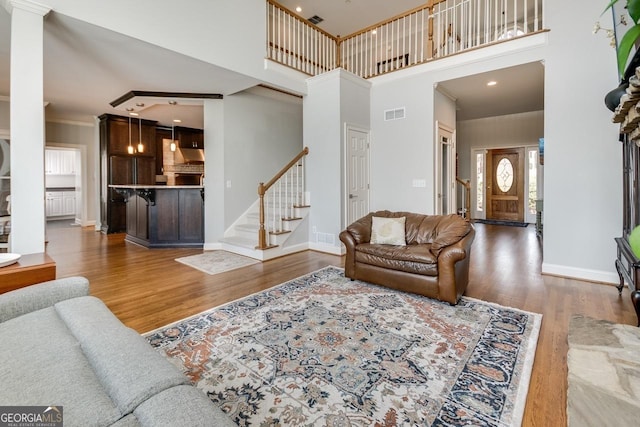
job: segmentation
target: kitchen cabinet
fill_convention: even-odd
[[[76,168],[76,152],[72,150],[65,150],[47,149],[45,152],[45,173],[51,175],[74,175],[77,173]]]
[[[150,185],[155,184],[156,167],[156,121],[132,119],[108,114],[104,114],[100,117],[100,147],[101,165],[100,186],[101,190],[100,203],[101,231],[105,233],[127,232],[127,216],[125,198],[108,185]],[[135,150],[133,154],[128,153],[129,139],[129,131],[131,131],[131,144]],[[140,140],[142,134],[143,152],[137,152],[137,145]]]
[[[63,215],[71,215],[75,216],[76,212],[76,198],[75,191],[72,192],[66,191],[63,192],[62,201]]]
[[[45,205],[46,211],[46,216],[48,217],[61,216],[63,211],[63,203],[62,192],[46,192],[46,201]]]
[[[126,196],[127,234],[125,240],[150,248],[187,247],[194,248],[202,248],[204,241],[204,190],[202,186],[163,186],[123,185],[110,187],[115,191]]]
[[[76,214],[76,202],[75,191],[46,191],[45,204],[46,217],[50,218],[50,217],[73,216]]]
[[[180,148],[191,148],[204,149],[204,135],[203,130],[184,127],[175,126],[175,131],[176,139],[179,141],[178,144]]]

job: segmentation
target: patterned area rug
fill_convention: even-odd
[[[619,427],[638,426],[640,417],[640,327],[613,323],[581,316],[575,316],[570,320],[568,338],[569,348],[567,357],[568,373],[567,417],[569,427],[597,427],[611,425]]]
[[[259,261],[251,258],[220,250],[206,251],[201,254],[178,258],[174,260],[209,274],[212,275],[236,269],[258,263]]]
[[[191,380],[241,426],[390,426],[423,425],[456,426],[462,425],[487,426],[520,425],[525,402],[541,319],[539,315],[465,298],[455,307],[422,297],[347,279],[340,268],[328,267],[319,271],[160,329],[145,335],[149,342],[185,372]]]

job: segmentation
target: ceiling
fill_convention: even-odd
[[[95,116],[105,113],[124,115],[124,111],[114,109],[109,103],[132,90],[168,92],[215,93],[226,95],[254,86],[260,82],[243,75],[53,12],[46,17],[44,25],[44,89],[48,120],[59,120],[91,122]],[[543,109],[543,66],[537,63],[440,83],[439,89],[457,99],[458,117],[461,120]],[[346,35],[423,4],[420,0],[282,0],[282,4],[293,11],[298,4],[303,8],[302,17],[317,15],[325,19],[318,26],[335,35]],[[203,128],[202,108],[198,106],[170,106],[164,102],[143,110],[139,116],[170,126],[174,118],[182,119],[182,126]],[[9,69],[10,15],[0,6],[0,95],[9,96]],[[488,79],[495,79],[499,83],[490,89],[485,86]]]
[[[424,5],[428,2],[422,0],[305,0],[280,0],[279,3],[294,13],[299,5],[302,9],[298,15],[306,19],[315,16],[325,19],[316,26],[335,36],[346,36],[417,7]]]
[[[539,111],[544,109],[544,65],[540,61],[497,70],[442,82],[438,83],[438,90],[456,99],[457,115],[457,120],[467,120],[533,111]],[[486,84],[491,81],[495,81],[496,85],[490,86]]]

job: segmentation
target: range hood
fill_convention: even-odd
[[[204,163],[205,159],[203,149],[189,148],[178,148],[175,153],[175,164],[197,164]]]

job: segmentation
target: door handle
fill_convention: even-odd
[[[349,199],[353,199],[358,197],[358,196],[353,194],[349,194]]]

